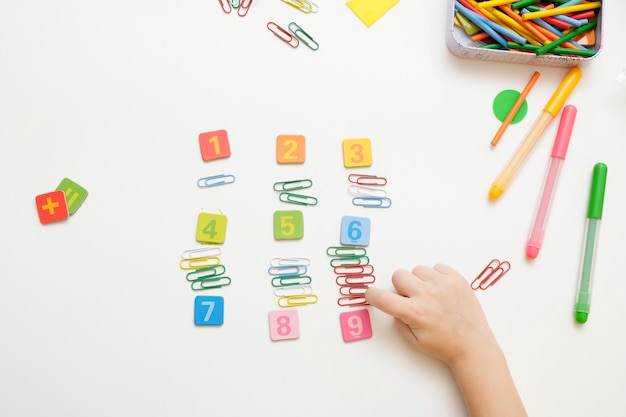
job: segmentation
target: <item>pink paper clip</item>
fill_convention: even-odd
[[[243,17],[245,17],[248,12],[248,11],[251,6],[253,0],[241,0],[241,2],[237,12],[238,16]]]
[[[511,266],[509,262],[507,261],[500,262],[499,260],[493,259],[483,270],[471,283],[471,288],[475,290],[479,289],[484,290],[492,286],[506,274],[510,270]]]
[[[267,28],[276,36],[284,42],[293,48],[296,48],[299,44],[298,39],[289,32],[279,26],[275,23],[271,21],[267,23]]]
[[[367,264],[361,265],[343,265],[334,267],[334,273],[338,275],[357,276],[369,275],[373,273],[374,269],[373,265]]]
[[[230,5],[230,0],[219,0],[220,5],[225,14],[229,14],[232,10],[231,3]]]
[[[337,302],[339,306],[359,306],[368,305],[366,298],[363,296],[349,296],[345,297],[340,297]]]
[[[379,177],[374,175],[356,174],[350,174],[348,177],[348,181],[354,184],[372,186],[383,186],[387,184],[387,179],[383,177]]]

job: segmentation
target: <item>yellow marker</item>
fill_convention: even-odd
[[[345,3],[367,27],[370,27],[394,6],[400,1],[398,0],[350,0]]]
[[[555,92],[552,96],[518,148],[510,160],[493,183],[488,196],[493,199],[498,199],[506,189],[511,180],[543,133],[545,129],[556,116],[582,76],[582,71],[577,67],[573,67],[568,72]]]
[[[521,15],[522,19],[526,20],[530,20],[538,18],[553,16],[580,11],[590,10],[600,8],[602,3],[599,1],[595,2],[591,2],[568,6],[562,6],[556,7],[552,9],[546,9],[534,12],[525,13]]]

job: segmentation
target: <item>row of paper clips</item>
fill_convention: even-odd
[[[306,258],[292,257],[294,258],[273,258],[270,262],[268,273],[271,277],[271,285],[275,288],[274,294],[278,299],[278,306],[283,308],[303,306],[317,303],[318,299],[317,295],[313,293],[313,289],[311,285],[312,281],[311,277],[307,273],[310,260]]]
[[[492,286],[506,274],[510,270],[511,266],[508,261],[500,261],[497,259],[492,259],[475,279],[471,282],[471,288],[475,290],[485,290]]]
[[[303,29],[295,22],[290,22],[287,27],[287,30],[280,26],[274,22],[271,21],[267,23],[267,28],[278,38],[293,48],[297,48],[301,42],[310,49],[316,52],[319,48],[319,44]]]
[[[327,248],[326,254],[332,257],[330,264],[336,276],[336,283],[339,287],[338,305],[350,307],[355,306],[368,305],[365,295],[367,288],[375,282],[374,267],[370,264],[366,249],[362,247],[348,246],[332,246]]]
[[[186,279],[191,285],[191,289],[195,291],[199,290],[214,289],[221,288],[230,285],[232,279],[225,275],[226,269],[219,257],[221,254],[221,248],[217,246],[206,246],[183,251],[180,263],[180,268],[185,271],[189,271],[186,275]]]
[[[389,208],[392,203],[383,187],[388,183],[386,178],[374,175],[360,174],[350,174],[348,177],[349,186],[348,187],[348,192],[354,196],[352,200],[353,205],[371,208]]]
[[[238,16],[243,17],[247,16],[248,11],[252,4],[252,0],[219,0],[220,5],[225,14],[230,14],[233,10],[237,10]]]
[[[273,186],[274,191],[279,193],[279,201],[286,203],[307,206],[313,206],[317,205],[318,201],[316,197],[300,194],[300,191],[311,188],[313,184],[312,180],[308,179],[299,179],[297,180],[283,181],[274,183]],[[299,191],[296,193],[293,191]]]
[[[197,186],[201,188],[206,188],[230,184],[234,183],[236,179],[234,175],[230,174],[219,174],[211,176],[199,178],[197,181]]]

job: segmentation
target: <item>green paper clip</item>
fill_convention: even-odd
[[[279,200],[282,202],[299,205],[309,206],[313,206],[317,205],[318,201],[315,197],[298,194],[292,193],[284,192],[279,194]]]
[[[291,22],[288,26],[289,31],[291,31],[301,42],[312,50],[316,52],[319,48],[319,44],[306,32],[297,24],[295,22]]]
[[[312,282],[312,278],[310,276],[296,275],[289,276],[281,276],[273,277],[270,284],[274,287],[295,286],[300,286],[309,284]]]

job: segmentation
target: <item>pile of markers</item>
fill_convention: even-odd
[[[186,274],[186,279],[191,285],[191,289],[195,291],[221,288],[230,285],[232,279],[225,275],[226,271],[226,267],[221,262],[219,255],[221,255],[221,248],[218,246],[206,246],[184,251],[180,263],[181,270],[188,271]]]
[[[327,248],[326,254],[332,257],[330,264],[336,277],[336,282],[339,287],[338,305],[350,307],[369,304],[365,298],[365,292],[369,286],[375,282],[374,268],[371,264],[365,248],[353,246],[332,246]]]
[[[295,257],[293,258],[273,258],[270,262],[270,266],[268,272],[271,278],[271,284],[274,289],[274,294],[278,299],[278,306],[283,308],[290,307],[294,307],[317,303],[318,299],[317,295],[313,293],[313,289],[311,285],[313,279],[307,274],[310,261],[306,258]]]
[[[601,1],[567,0],[553,0],[549,1],[529,0],[512,1],[508,0],[455,0],[455,25],[462,27],[471,39],[486,48],[529,52],[537,55],[550,54],[569,56],[589,57],[596,54],[596,32],[600,19]]]

